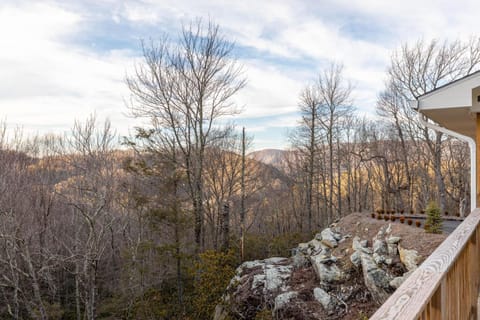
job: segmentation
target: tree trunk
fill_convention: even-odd
[[[333,168],[333,130],[331,126],[328,129],[328,137],[329,159],[329,211],[329,220],[328,224],[330,224],[333,219],[333,187],[334,183]],[[333,120],[333,116],[332,114],[330,121],[330,125],[332,125]]]
[[[441,214],[444,214],[446,207],[446,189],[445,184],[441,170],[441,150],[442,152],[441,144],[442,134],[437,132],[436,133],[436,137],[434,149],[434,166],[435,178],[438,190],[439,201],[439,205]]]
[[[75,304],[76,316],[77,320],[81,320],[82,319],[81,310],[80,291],[80,287],[79,274],[80,270],[78,264],[79,263],[76,263],[75,268],[75,276],[74,274],[75,282]]]
[[[246,213],[245,208],[245,182],[246,152],[246,146],[245,127],[243,127],[242,132],[242,148],[241,171],[241,192],[240,215],[240,224],[241,232],[240,241],[241,261],[244,261],[245,254],[244,250],[245,242],[245,217]]]
[[[48,316],[44,306],[39,284],[36,272],[33,265],[28,244],[23,243],[24,251],[24,259],[27,265],[33,290],[34,298],[35,296],[37,310],[40,314],[40,319],[44,320],[48,319]]]
[[[337,132],[337,142],[336,140],[337,146],[337,164],[336,162],[337,168],[337,200],[338,206],[337,210],[339,217],[343,216],[342,211],[342,202],[341,181],[341,164],[340,149],[340,145],[339,132]]]
[[[315,136],[316,132],[316,116],[315,118],[316,113],[315,106],[311,107],[310,122],[310,137],[308,155],[308,162],[307,185],[307,206],[308,232],[312,232],[312,217],[313,195],[314,166],[316,142]]]
[[[229,206],[226,202],[223,206],[222,221],[222,251],[226,253],[229,249],[229,240],[230,234],[229,230],[230,210]]]

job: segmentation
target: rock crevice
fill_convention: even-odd
[[[227,314],[233,319],[255,319],[256,312],[266,308],[271,310],[273,318],[290,319],[315,319],[328,317],[330,319],[343,319],[350,308],[366,305],[380,306],[390,295],[416,268],[421,258],[417,251],[402,247],[402,237],[392,234],[392,227],[388,224],[380,228],[373,238],[367,239],[354,235],[342,233],[340,229],[333,226],[323,230],[310,241],[299,245],[292,250],[293,254],[291,258],[274,258],[246,262],[237,268],[235,277],[231,281],[221,304],[217,306],[214,320],[224,320]],[[298,313],[303,317],[297,318]]]

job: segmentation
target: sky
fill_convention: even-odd
[[[129,117],[126,102],[130,95],[124,79],[141,60],[140,39],[159,39],[166,34],[175,39],[183,25],[198,18],[216,22],[227,39],[235,42],[234,56],[242,66],[248,83],[237,95],[235,101],[244,111],[234,119],[238,127],[245,126],[248,133],[254,137],[253,149],[274,148],[285,148],[289,147],[287,135],[298,123],[298,98],[302,88],[315,80],[320,72],[333,62],[343,64],[345,78],[353,84],[352,98],[359,114],[374,117],[377,96],[383,87],[391,54],[404,43],[412,43],[420,39],[467,39],[480,31],[477,14],[480,10],[480,1],[452,1],[318,0],[279,0],[275,1],[261,0],[224,1],[220,0],[139,0],[125,1],[103,0],[24,1],[20,0],[0,0],[0,118],[7,122],[9,128],[21,127],[26,134],[64,133],[68,131],[75,119],[82,120],[94,112],[99,120],[109,118],[119,135],[128,135],[140,121]]]

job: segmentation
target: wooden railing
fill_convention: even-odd
[[[475,209],[454,231],[406,280],[377,311],[370,319],[372,320],[387,319],[411,320],[416,319],[450,319],[454,320],[471,319],[477,319],[477,301],[479,292],[480,234],[480,209]]]

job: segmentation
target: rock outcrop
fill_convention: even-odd
[[[392,279],[387,272],[382,269],[374,259],[373,256],[363,253],[361,255],[361,264],[363,275],[365,285],[371,294],[373,299],[376,303],[381,304],[388,298],[389,294],[389,284]]]
[[[334,312],[338,305],[338,301],[329,294],[324,290],[318,287],[313,290],[314,298],[319,302],[326,311],[330,314]]]
[[[246,262],[237,268],[235,276],[228,287],[222,303],[217,306],[214,319],[218,320],[225,319],[227,314],[234,319],[254,319],[258,311],[267,308],[271,311],[274,318],[285,319],[315,319],[328,317],[330,319],[342,319],[352,307],[364,306],[378,306],[384,302],[395,289],[399,287],[417,266],[421,258],[417,251],[400,246],[403,238],[392,234],[391,224],[384,224],[371,239],[362,239],[359,235],[342,234],[339,228],[332,226],[321,231],[311,241],[299,244],[293,251],[293,256],[289,258],[274,258]]]
[[[319,280],[324,283],[332,283],[341,281],[344,277],[342,270],[336,265],[337,259],[333,256],[322,254],[318,254],[310,257],[311,264],[316,273]]]
[[[403,248],[400,245],[398,248],[401,262],[402,262],[409,271],[412,271],[416,269],[418,262],[420,258],[417,251],[415,250],[410,250]]]

